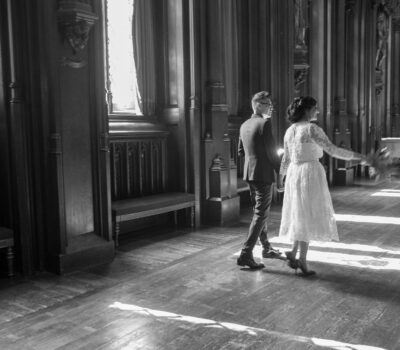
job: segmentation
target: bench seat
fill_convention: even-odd
[[[175,225],[177,221],[177,211],[186,208],[191,208],[191,226],[194,227],[195,199],[194,194],[179,192],[169,192],[141,197],[113,201],[112,206],[112,212],[114,228],[115,245],[118,246],[118,238],[120,231],[120,223],[126,221],[165,213],[174,211]]]
[[[239,193],[247,191],[249,191],[249,187],[248,183],[241,178],[238,178],[237,181],[237,192]]]

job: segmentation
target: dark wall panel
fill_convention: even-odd
[[[60,99],[62,118],[64,184],[65,196],[65,204],[66,226],[68,235],[77,235],[93,231],[94,230],[93,217],[93,197],[91,161],[91,150],[88,96],[89,92],[87,74],[86,68],[80,69],[75,69],[64,66],[61,70],[61,94]]]

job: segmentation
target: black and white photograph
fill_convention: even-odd
[[[0,350],[400,350],[400,0],[0,0]]]

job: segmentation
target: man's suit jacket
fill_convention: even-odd
[[[259,115],[253,114],[250,118],[241,125],[239,143],[238,149],[239,155],[245,157],[243,179],[246,181],[253,181],[265,183],[271,183],[275,182],[274,170],[279,174],[280,162],[280,158],[277,153],[277,148],[276,143],[272,134],[272,130],[271,121]]]

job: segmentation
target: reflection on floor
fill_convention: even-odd
[[[331,189],[338,220],[340,242],[321,243],[313,242],[310,246],[310,266],[319,273],[313,278],[301,278],[281,260],[264,260],[266,268],[254,272],[237,266],[235,261],[251,218],[250,209],[243,210],[241,223],[224,228],[208,227],[194,231],[186,230],[164,231],[137,237],[124,236],[113,264],[74,273],[63,277],[45,274],[29,279],[0,280],[0,349],[251,349],[330,349],[357,350],[400,349],[400,326],[397,318],[400,313],[400,247],[399,226],[400,206],[399,197],[385,194],[400,194],[400,183],[389,182],[385,183]],[[276,248],[286,250],[291,245],[277,237],[280,219],[280,206],[272,207],[269,229],[271,240]],[[261,249],[258,245],[254,251],[257,260],[261,260]]]

